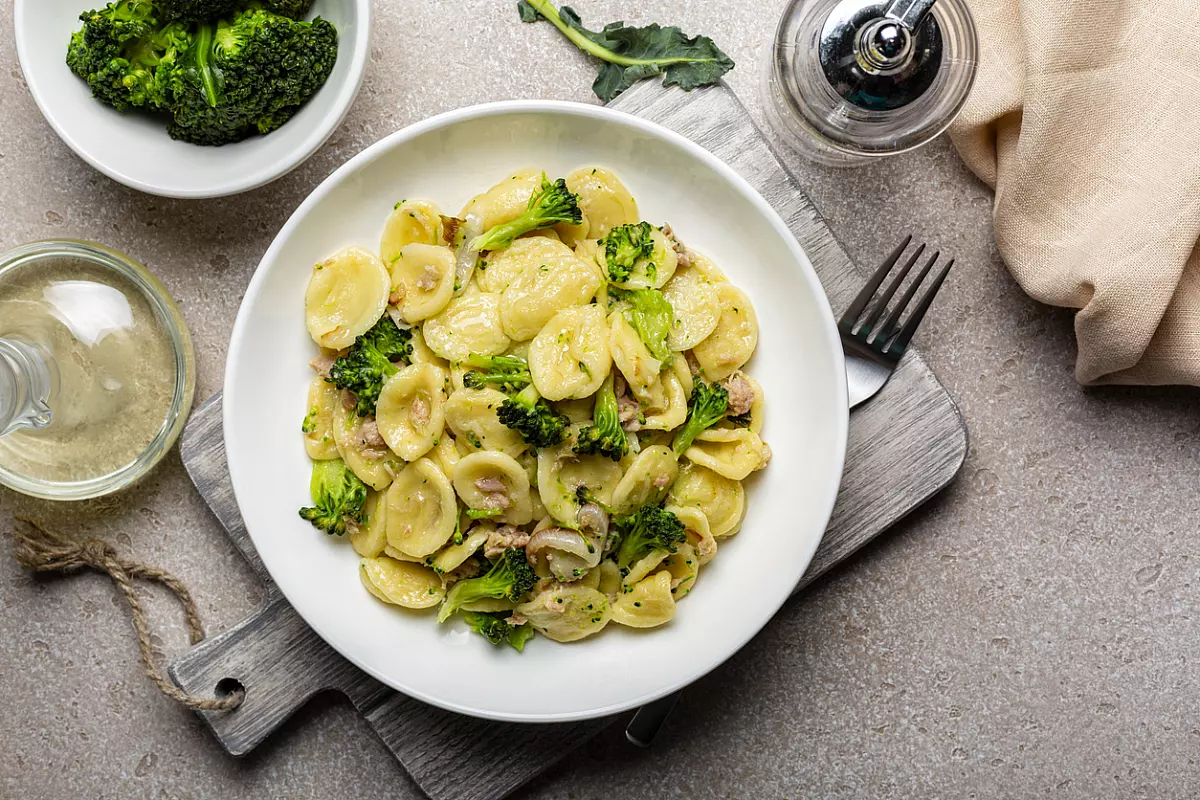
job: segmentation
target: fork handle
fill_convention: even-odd
[[[676,691],[664,697],[641,706],[626,727],[626,738],[632,744],[641,748],[648,748],[653,741],[681,695],[681,691]]]

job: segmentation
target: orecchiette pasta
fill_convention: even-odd
[[[308,331],[317,344],[327,349],[338,350],[351,346],[356,338],[366,332],[383,314],[387,306],[390,283],[390,275],[381,260],[373,254],[361,248],[349,247],[315,266],[306,291],[305,304]]]
[[[410,556],[420,558],[430,555],[442,547],[453,535],[458,519],[458,507],[451,482],[430,459],[422,458],[405,467],[396,477],[388,490],[387,505],[387,537],[389,545]]]
[[[398,204],[386,221],[380,245],[380,256],[386,264],[392,264],[405,246],[415,243],[430,245],[443,245],[443,228],[440,211],[435,204],[424,200],[407,200]]]
[[[765,466],[769,458],[769,451],[758,435],[746,428],[715,428],[704,431],[698,435],[693,445],[684,454],[691,462],[710,469],[723,477],[737,481],[743,480],[752,472]]]
[[[611,369],[611,358],[604,310],[595,304],[568,308],[555,314],[534,338],[529,350],[529,367],[534,385],[541,396],[549,400],[559,400],[584,397],[596,393]]]
[[[338,450],[333,435],[333,427],[336,407],[341,403],[339,390],[318,375],[310,385],[308,397],[308,410],[302,426],[306,451],[309,457],[315,461],[338,458]]]
[[[376,418],[379,432],[391,450],[406,461],[414,461],[428,452],[435,444],[442,433],[444,422],[444,386],[447,376],[438,366],[417,363],[404,368],[390,378],[381,390],[377,404]]]
[[[764,389],[743,370],[757,346],[758,324],[750,301],[707,256],[682,246],[670,228],[642,221],[630,190],[606,168],[586,167],[568,174],[564,182],[583,215],[580,223],[538,228],[530,198],[564,189],[538,169],[519,170],[470,200],[456,219],[443,215],[431,200],[401,200],[387,218],[376,255],[352,246],[316,265],[305,293],[306,325],[318,346],[302,430],[312,469],[314,505],[299,514],[327,533],[345,535],[360,559],[360,581],[379,601],[410,609],[440,608],[439,620],[465,611],[472,627],[519,649],[534,632],[559,643],[580,640],[601,631],[609,622],[648,629],[671,621],[678,601],[695,589],[701,567],[717,555],[717,539],[739,531],[747,502],[741,481],[767,464],[771,449],[762,441]],[[482,253],[471,249],[476,236],[486,236]]]
[[[621,594],[613,604],[612,613],[613,621],[626,626],[638,628],[649,628],[665,624],[674,618],[676,610],[675,599],[671,592],[672,575],[664,570],[642,580],[633,586],[631,590]]]
[[[529,480],[524,468],[513,457],[501,452],[476,452],[463,457],[455,467],[453,481],[456,492],[468,509],[496,513],[492,518],[501,523],[520,526],[531,522],[533,518]]]
[[[633,224],[640,220],[635,200],[623,183],[609,170],[598,167],[578,169],[568,174],[565,180],[569,189],[577,195],[587,228],[586,236],[596,239],[602,238],[614,227],[625,224]]]
[[[738,288],[726,283],[716,285],[716,292],[722,311],[721,316],[715,329],[708,337],[693,347],[692,351],[707,380],[722,380],[744,365],[753,353],[757,345],[758,337],[757,317],[748,296]]]
[[[499,299],[497,295],[484,292],[468,292],[453,299],[442,312],[427,320],[422,327],[425,342],[434,353],[453,362],[465,359],[471,354],[484,355],[496,355],[505,352],[512,342],[504,332],[501,320]]]
[[[411,562],[396,560],[386,556],[361,559],[360,576],[363,584],[371,593],[384,602],[414,609],[430,608],[441,603],[445,595],[445,590],[439,577],[433,570]]]
[[[391,265],[391,279],[389,301],[399,308],[402,319],[408,323],[416,323],[435,315],[445,308],[453,297],[456,261],[455,255],[448,247],[418,243],[412,243],[403,247]]]

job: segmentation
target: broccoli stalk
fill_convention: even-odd
[[[655,246],[651,235],[653,226],[644,221],[636,224],[628,224],[616,226],[598,243],[604,248],[605,260],[610,280],[615,283],[621,283],[628,280],[637,262],[651,257]]]
[[[626,316],[653,357],[665,366],[673,360],[674,355],[667,342],[674,321],[674,310],[662,292],[656,289],[622,290],[614,287],[609,289],[609,296],[614,299],[629,302],[629,307]]]
[[[538,579],[529,563],[522,548],[508,548],[488,573],[480,577],[463,580],[455,583],[448,593],[439,611],[437,618],[439,622],[444,622],[459,610],[462,605],[485,599],[505,599],[515,602],[520,601]]]
[[[510,624],[506,618],[494,613],[474,612],[465,611],[462,616],[470,628],[481,635],[494,645],[507,643],[520,652],[534,633],[531,625],[527,623],[517,626]]]
[[[573,451],[579,454],[597,454],[606,456],[615,461],[621,461],[628,449],[628,439],[619,421],[619,409],[614,390],[614,378],[610,372],[596,396],[593,417],[593,424],[580,429]]]
[[[543,172],[541,189],[531,196],[526,211],[512,221],[497,225],[472,240],[470,248],[479,252],[500,249],[509,246],[517,237],[534,230],[551,227],[559,223],[579,225],[582,221],[582,212],[578,204],[578,197],[567,188],[565,180],[561,178],[551,183]]]
[[[299,515],[329,535],[341,535],[345,533],[349,522],[364,522],[363,509],[367,496],[367,487],[347,466],[340,458],[314,462],[310,487],[310,492],[315,507],[300,508]]]
[[[345,355],[336,359],[330,368],[327,381],[342,389],[352,391],[357,397],[356,411],[359,416],[369,416],[374,414],[379,395],[386,380],[399,371],[394,362],[409,362],[412,351],[411,332],[398,327],[391,317],[385,314],[371,329],[357,338]]]
[[[507,392],[519,392],[529,386],[532,380],[528,365],[525,360],[512,356],[482,356],[471,353],[464,363],[473,370],[464,373],[463,382],[466,387],[474,389],[483,389],[490,383]]]
[[[674,437],[672,448],[677,456],[681,455],[689,448],[700,433],[718,422],[725,416],[728,408],[728,391],[716,382],[709,384],[697,376],[695,381],[689,404],[687,418]]]
[[[734,63],[708,36],[688,37],[677,27],[653,24],[643,27],[626,26],[623,22],[612,22],[599,31],[587,30],[576,12],[567,6],[557,10],[549,0],[519,0],[518,9],[522,22],[534,22],[544,17],[581,50],[604,61],[592,88],[602,100],[608,102],[640,80],[662,74],[664,85],[679,85],[684,91],[713,84],[734,67]]]
[[[570,422],[568,418],[555,411],[538,393],[535,387],[530,385],[518,394],[505,400],[497,410],[499,421],[506,426],[518,432],[527,443],[538,448],[555,446],[565,438],[566,429]]]
[[[617,563],[623,572],[627,572],[631,566],[643,558],[655,552],[677,553],[677,546],[686,540],[685,526],[675,515],[653,504],[647,504],[632,514],[614,519],[613,524],[623,536],[617,552]]]

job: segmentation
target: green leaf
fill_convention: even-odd
[[[688,37],[676,26],[663,27],[655,23],[642,27],[627,26],[619,21],[608,24],[599,32],[585,28],[578,14],[570,7],[555,8],[548,0],[519,0],[518,9],[522,22],[534,22],[540,17],[549,21],[582,50],[605,61],[593,85],[593,90],[603,101],[610,101],[640,80],[662,74],[664,86],[677,85],[686,91],[713,84],[734,67],[734,62],[707,36]]]

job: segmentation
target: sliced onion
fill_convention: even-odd
[[[463,237],[457,253],[455,273],[455,295],[461,294],[467,287],[473,275],[478,258],[479,252],[470,246],[471,242],[483,232],[482,220],[476,214],[468,214],[463,227]]]
[[[579,532],[551,526],[536,533],[530,539],[526,547],[526,556],[536,572],[543,577],[547,572],[563,583],[580,580],[587,571],[598,565],[602,555],[602,549]]]

